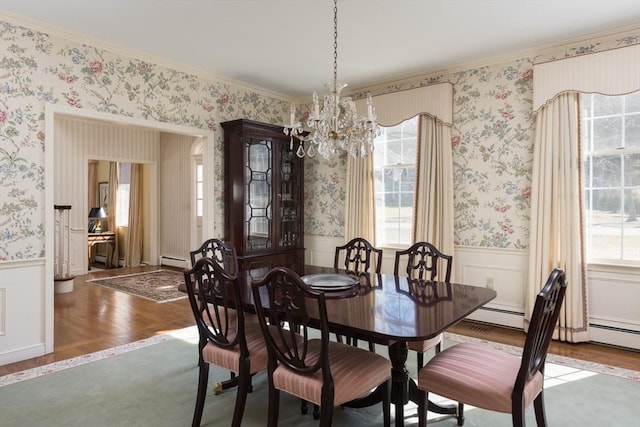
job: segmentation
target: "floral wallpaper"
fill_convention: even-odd
[[[121,56],[90,46],[77,44],[4,21],[0,19],[0,167],[0,261],[35,258],[44,256],[44,118],[44,103],[62,103],[74,107],[206,129],[215,129],[216,171],[216,211],[215,228],[218,235],[223,233],[223,171],[222,132],[217,123],[242,117],[270,123],[280,123],[289,109],[289,101],[271,97],[224,82],[210,82],[198,77],[135,59]]]
[[[64,39],[5,21],[0,17],[0,261],[44,257],[44,103],[58,103],[110,113],[215,130],[216,211],[215,228],[218,237],[224,228],[222,131],[217,123],[242,117],[270,123],[281,123],[289,110],[289,102],[223,81],[209,81],[196,76]],[[454,84],[454,111],[453,138],[455,179],[455,236],[457,245],[523,249],[528,247],[532,149],[535,121],[532,105],[532,64],[537,60],[572,56],[640,42],[638,33],[604,39],[502,63],[431,75],[372,89],[373,95],[446,81]],[[312,235],[338,237],[343,235],[346,162],[345,157],[329,162],[319,157],[305,160],[305,233]]]

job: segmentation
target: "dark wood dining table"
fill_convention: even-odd
[[[392,385],[391,398],[395,408],[395,426],[404,426],[404,405],[411,401],[417,402],[417,389],[415,381],[407,372],[408,342],[424,340],[435,337],[496,297],[496,291],[484,287],[444,282],[418,282],[407,277],[384,274],[360,274],[357,293],[350,297],[332,297],[331,292],[326,291],[328,321],[331,332],[386,346],[392,366]],[[246,292],[243,297],[247,310],[253,311],[253,298],[251,294],[251,282],[264,276],[268,270],[263,268],[239,273],[239,279]],[[301,276],[315,274],[346,274],[331,268],[305,265],[303,271],[297,271]],[[361,407],[380,402],[381,396],[375,391],[368,396],[344,406]],[[429,411],[455,415],[457,408],[453,405],[445,407],[429,402]]]

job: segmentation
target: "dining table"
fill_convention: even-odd
[[[395,409],[395,426],[404,426],[404,406],[410,401],[417,402],[418,391],[415,379],[410,376],[406,366],[409,342],[426,340],[437,336],[495,298],[497,293],[489,288],[466,284],[435,281],[424,281],[407,277],[378,273],[351,273],[329,267],[306,265],[296,272],[304,279],[314,279],[320,283],[323,275],[335,283],[342,277],[352,281],[357,292],[345,292],[343,287],[337,286],[334,292],[329,286],[319,288],[325,292],[328,323],[331,332],[341,335],[386,346],[392,366],[391,375],[391,401]],[[260,268],[239,273],[240,289],[244,289],[243,302],[247,311],[255,311],[250,283],[265,276],[269,268]],[[362,407],[375,404],[382,399],[382,394],[377,389],[367,396],[344,405],[348,407]],[[429,401],[428,409],[436,413],[456,415],[457,405],[442,406]],[[315,315],[311,309],[310,316]]]

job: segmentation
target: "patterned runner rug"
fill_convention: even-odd
[[[92,280],[88,282],[144,298],[161,303],[187,298],[187,294],[178,290],[179,285],[183,283],[185,276],[180,272],[169,270],[158,270],[154,271]]]

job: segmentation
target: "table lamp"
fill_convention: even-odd
[[[89,214],[89,219],[91,220],[89,228],[89,232],[96,233],[102,233],[101,224],[101,219],[107,218],[107,214],[106,210],[102,207],[92,207]]]

